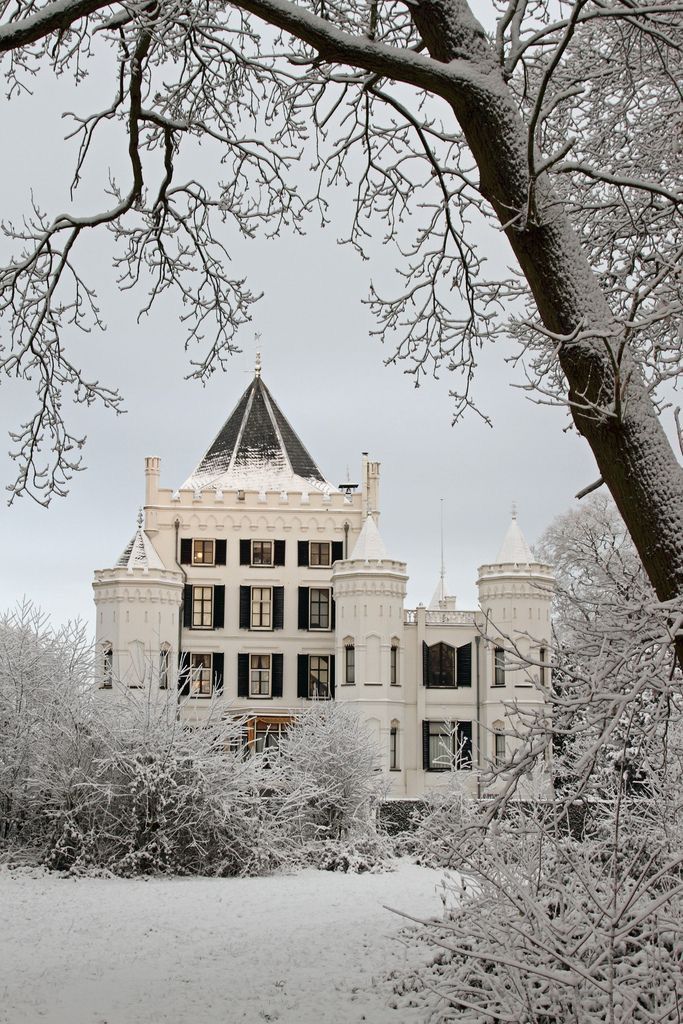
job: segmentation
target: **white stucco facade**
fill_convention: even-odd
[[[553,579],[551,567],[535,562],[514,517],[495,562],[479,567],[479,608],[459,611],[441,579],[429,607],[405,608],[407,565],[386,551],[379,530],[379,464],[363,454],[360,486],[331,484],[324,478],[257,374],[196,469],[178,490],[161,486],[161,459],[151,456],[145,460],[145,504],[134,538],[113,567],[97,570],[94,579],[100,683],[116,700],[128,687],[147,688],[153,698],[178,702],[180,715],[201,716],[218,701],[225,714],[247,716],[245,743],[260,746],[276,743],[281,730],[314,699],[334,699],[356,705],[378,740],[392,797],[418,797],[442,780],[454,763],[476,789],[478,772],[511,742],[513,707],[543,708],[540,683],[546,683]]]

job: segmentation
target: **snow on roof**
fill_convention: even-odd
[[[512,519],[504,538],[499,552],[494,564],[505,564],[509,563],[528,564],[534,562],[534,557],[526,540],[518,524],[516,512],[513,512]]]
[[[389,556],[377,526],[373,517],[369,513],[362,528],[350,557],[353,560],[373,561],[387,559]]]
[[[162,561],[147,534],[139,527],[115,564],[115,568],[125,568],[131,572],[138,567],[144,570],[155,569],[164,569],[165,567]]]
[[[307,493],[311,488],[328,494],[336,490],[324,477],[317,465],[280,409],[257,371],[255,376],[201,460],[181,488],[200,491],[208,487],[229,490],[247,490]]]

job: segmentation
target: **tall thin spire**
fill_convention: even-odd
[[[443,511],[444,499],[440,498],[440,548],[441,560],[440,575],[442,596],[445,597],[445,572],[444,549],[444,528]]]

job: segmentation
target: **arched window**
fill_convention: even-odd
[[[159,681],[159,688],[163,690],[168,689],[169,683],[170,657],[171,649],[169,644],[166,643],[161,645],[159,656],[159,665],[158,669]]]
[[[494,673],[493,686],[498,687],[505,687],[506,660],[504,648],[498,646],[494,648]]]
[[[506,737],[504,733],[505,724],[501,721],[497,721],[493,723],[494,756],[493,759],[494,767],[501,768],[506,764]]]
[[[102,677],[101,688],[112,688],[113,682],[113,648],[111,643],[106,642],[102,644]]]
[[[355,651],[354,638],[350,636],[346,636],[343,641],[344,647],[344,685],[355,685]]]
[[[391,640],[390,657],[390,683],[392,686],[396,686],[400,684],[399,671],[399,641],[397,637],[393,637]]]
[[[426,686],[434,688],[443,687],[454,688],[456,684],[455,657],[455,647],[442,642],[432,645],[426,649]]]
[[[389,769],[392,771],[400,770],[399,753],[399,723],[396,719],[391,722],[390,733],[389,762]]]

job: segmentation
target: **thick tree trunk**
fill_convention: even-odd
[[[487,39],[464,0],[420,0],[409,8],[431,56],[442,62],[467,57],[491,87],[456,91],[449,100],[478,165],[482,192],[495,210],[532,291],[544,326],[557,335],[581,334],[579,340],[563,342],[559,350],[560,365],[568,383],[572,415],[578,430],[590,444],[601,474],[611,492],[637,548],[644,567],[661,601],[683,597],[683,474],[657,416],[630,351],[625,351],[618,377],[607,345],[610,337],[615,350],[620,332],[608,303],[582,251],[578,239],[545,175],[536,182],[534,208],[527,222],[525,216],[529,192],[527,133],[515,98],[506,85]],[[683,638],[677,649],[683,665]]]

